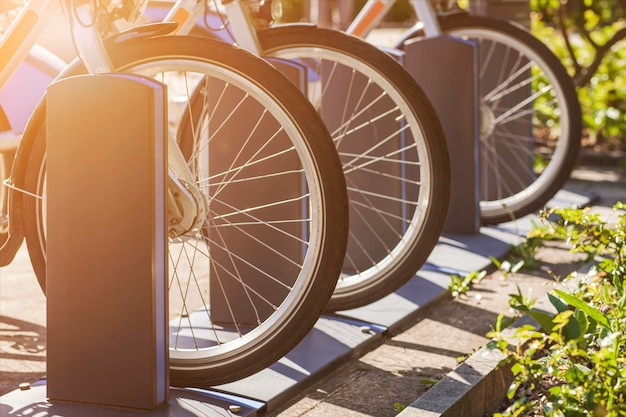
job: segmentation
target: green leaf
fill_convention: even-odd
[[[432,378],[424,378],[420,380],[421,383],[425,385],[434,385],[438,383],[439,381],[438,379]]]
[[[495,329],[498,333],[502,331],[502,323],[504,316],[501,312],[497,317],[496,322],[496,327]]]
[[[570,294],[560,290],[556,289],[554,291],[559,297],[572,306],[577,308],[584,312],[598,323],[605,327],[610,329],[610,325],[609,321],[605,315],[599,310],[592,306],[588,304],[584,301]]]
[[[548,314],[540,311],[534,310],[529,310],[524,313],[529,315],[539,323],[539,324],[546,333],[550,333],[554,326],[553,317]]]
[[[563,329],[563,335],[566,340],[570,340],[578,338],[581,334],[581,329],[580,325],[578,321],[574,315],[572,315]]]
[[[490,256],[489,257],[490,259],[495,266],[499,269],[501,264],[501,263],[496,257]]]
[[[589,327],[589,322],[587,318],[587,315],[582,311],[578,309],[576,309],[574,318],[575,317],[579,324],[580,328],[580,334],[585,334],[587,331]]]
[[[618,307],[622,312],[625,308],[626,310],[626,291],[621,297],[618,303]]]
[[[574,315],[574,311],[567,309],[566,311],[560,312],[553,318],[553,322],[556,324],[562,324],[564,325],[568,323],[572,315],[573,316]]]
[[[395,411],[399,413],[399,412],[403,411],[406,407],[406,406],[398,402],[393,403]]]
[[[547,294],[547,295],[552,305],[554,306],[558,313],[560,313],[564,311],[569,309],[569,306],[559,298],[550,293]]]
[[[589,374],[593,371],[589,368],[581,364],[574,364],[574,365],[578,371],[584,374]]]
[[[518,381],[513,381],[509,387],[507,391],[507,398],[509,399],[513,399],[514,396],[520,386],[521,383]]]

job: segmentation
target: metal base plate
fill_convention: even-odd
[[[80,403],[62,402],[52,402],[47,399],[47,389],[46,380],[41,380],[24,390],[16,390],[0,397],[0,415],[4,416],[13,415],[19,416],[34,415],[62,417],[83,417],[87,416],[108,417],[134,416],[151,417],[217,417],[232,416],[255,417],[264,404],[261,402],[239,398],[230,395],[197,389],[188,389],[170,388],[170,403],[150,411]]]

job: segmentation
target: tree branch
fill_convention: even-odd
[[[574,78],[574,81],[577,87],[582,87],[588,85],[594,75],[597,71],[606,54],[610,51],[612,47],[620,41],[626,38],[626,26],[618,30],[609,41],[608,41],[603,45],[597,47],[594,59],[590,65],[580,71],[577,70],[577,74]]]
[[[565,44],[567,50],[571,60],[574,71],[574,77],[579,77],[582,71],[582,68],[577,61],[576,54],[572,45],[569,38],[568,33],[565,15],[564,5],[560,4],[557,12],[558,24],[562,34]]]

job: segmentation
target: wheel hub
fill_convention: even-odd
[[[483,102],[480,102],[480,121],[479,119],[480,126],[480,135],[482,139],[492,134],[495,128],[496,123],[495,120],[495,115],[492,109]]]
[[[168,211],[169,217],[168,237],[173,240],[182,241],[197,236],[206,220],[208,212],[208,202],[204,194],[196,187],[192,184],[180,179],[174,179],[170,176],[168,187]]]

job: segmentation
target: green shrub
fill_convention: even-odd
[[[580,209],[559,209],[552,213],[561,216],[560,222],[550,222],[550,227],[541,229],[540,235],[547,239],[566,237],[572,251],[586,253],[593,266],[586,275],[571,273],[564,282],[571,290],[554,290],[548,296],[557,313],[550,314],[532,308],[532,300],[525,299],[520,293],[512,295],[510,305],[521,313],[530,315],[540,324],[540,331],[532,326],[525,326],[514,332],[519,344],[514,350],[510,350],[498,324],[495,330],[487,336],[494,337],[491,346],[510,354],[514,380],[507,393],[513,404],[505,411],[495,416],[596,416],[616,417],[626,415],[626,216],[623,203],[615,206],[616,222],[610,223],[599,216]]]

